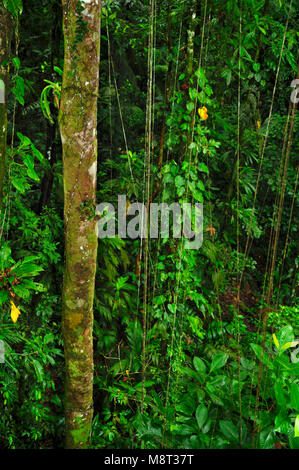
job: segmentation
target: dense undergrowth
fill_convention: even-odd
[[[153,133],[151,143],[151,196],[154,201],[204,203],[203,244],[199,250],[187,250],[182,239],[162,238],[149,240],[147,279],[144,270],[144,259],[140,260],[140,240],[109,238],[99,240],[94,309],[94,416],[91,448],[263,448],[299,448],[299,425],[298,220],[296,187],[298,179],[298,116],[291,114],[290,85],[297,72],[297,41],[295,8],[284,1],[243,1],[241,40],[239,2],[229,1],[194,2],[197,19],[190,16],[190,1],[157,1],[155,21]],[[55,448],[64,445],[64,358],[61,331],[61,300],[64,256],[63,181],[60,140],[57,122],[63,64],[63,52],[60,3],[56,0],[30,1],[4,2],[17,20],[10,61],[11,86],[8,101],[8,159],[3,207],[0,222],[0,338],[5,348],[5,363],[0,363],[0,448]],[[101,67],[98,118],[99,145],[97,202],[108,201],[117,205],[118,194],[125,194],[129,204],[144,200],[146,165],[145,144],[148,39],[149,22],[147,2],[120,1],[104,2],[102,18]],[[147,281],[146,319],[144,323],[144,285]],[[294,132],[288,134],[290,121]],[[283,207],[278,207],[283,193]],[[281,61],[278,77],[277,64]]]

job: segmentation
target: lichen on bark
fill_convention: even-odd
[[[93,305],[97,247],[97,238],[95,228],[96,221],[84,210],[86,202],[96,205],[96,179],[89,169],[93,167],[96,175],[97,159],[97,103],[99,72],[100,28],[101,2],[96,0],[84,2],[84,10],[78,8],[78,3],[70,0],[62,0],[64,33],[64,65],[62,91],[59,116],[59,123],[63,152],[64,199],[65,243],[65,267],[63,291],[63,328],[66,374],[65,405],[66,427],[66,448],[85,448],[89,446],[93,413]],[[78,42],[78,29],[84,20],[86,27]],[[77,15],[82,15],[81,21]]]

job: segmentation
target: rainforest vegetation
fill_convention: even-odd
[[[9,449],[263,449],[299,449],[299,360],[298,115],[296,110],[299,94],[297,4],[290,0],[0,0],[0,449]],[[164,209],[185,206],[190,227],[175,233],[175,213]],[[161,222],[151,230],[151,208],[156,202]],[[119,228],[124,221],[131,236]]]

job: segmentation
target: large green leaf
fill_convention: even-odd
[[[35,359],[32,359],[32,363],[35,371],[38,382],[42,382],[44,377],[44,371],[43,367],[39,361]]]
[[[284,327],[278,332],[277,337],[279,344],[281,350],[282,346],[289,342],[293,342],[294,340],[294,334],[293,329],[291,325],[287,325]]]
[[[194,357],[193,362],[195,368],[197,372],[199,372],[201,374],[205,374],[206,372],[206,366],[202,359],[198,358],[199,357]]]
[[[14,17],[17,17],[19,13],[21,14],[23,10],[22,0],[4,0],[4,5],[7,10],[11,12]]]
[[[291,386],[291,405],[298,413],[299,409],[299,387],[296,383],[292,383]]]
[[[277,402],[277,403],[281,408],[285,408],[286,406],[286,401],[282,384],[281,382],[277,381],[274,386],[275,395]]]
[[[228,354],[224,353],[218,353],[213,357],[210,369],[210,373],[211,372],[218,369],[223,367],[226,363],[228,358]]]
[[[201,429],[205,423],[208,416],[208,411],[207,407],[203,404],[202,404],[198,406],[196,412],[196,418],[199,429]]]
[[[276,436],[272,426],[270,426],[265,429],[261,431],[259,438],[260,446],[261,449],[272,449],[274,445],[276,440]]]
[[[239,433],[237,428],[231,421],[225,420],[220,420],[220,427],[221,431],[226,438],[231,442],[237,442],[239,439]]]

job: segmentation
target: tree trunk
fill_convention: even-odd
[[[84,448],[89,447],[93,414],[93,306],[97,248],[96,220],[93,216],[96,196],[97,152],[97,103],[99,72],[100,28],[101,0],[78,1],[72,0],[62,0],[64,35],[64,67],[59,122],[63,150],[64,188],[65,256],[65,267],[63,291],[63,330],[66,372],[65,406],[66,424],[66,448]]]
[[[0,215],[2,210],[4,191],[4,184],[6,169],[6,156],[7,134],[7,110],[6,106],[7,96],[7,90],[8,78],[7,73],[8,68],[5,62],[9,59],[10,53],[11,29],[11,18],[9,13],[3,5],[0,5]]]

